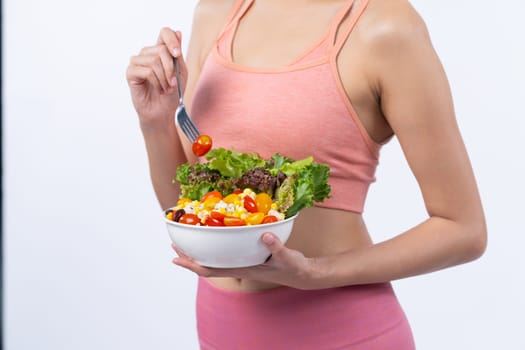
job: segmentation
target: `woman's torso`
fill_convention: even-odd
[[[335,15],[347,4],[348,0],[303,1],[310,6],[302,6],[297,2],[267,1],[259,0],[254,2],[239,23],[231,48],[232,63],[242,66],[269,69],[283,67],[301,55],[315,43],[332,23]],[[348,37],[344,42],[337,58],[337,69],[346,94],[368,137],[378,143],[388,139],[392,132],[382,116],[373,80],[367,74],[371,69],[366,56],[369,52],[369,38],[367,27],[374,17],[375,1],[371,1]],[[300,251],[308,257],[331,255],[372,244],[361,214],[354,211],[314,207],[303,211],[297,220],[287,246]],[[251,290],[272,288],[274,285],[257,281],[228,278],[213,278],[211,282],[220,287],[237,290]],[[356,1],[346,19],[341,23],[340,32],[344,29],[361,1]],[[211,26],[209,30],[199,31],[208,37],[201,42],[210,42],[209,36],[217,37],[217,30]],[[203,62],[210,49],[203,46],[202,55]],[[229,14],[223,11],[224,23]],[[232,8],[237,0],[229,0]],[[305,139],[305,148],[311,147]],[[329,123],[329,116],[323,116]]]

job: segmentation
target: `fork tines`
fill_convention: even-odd
[[[177,115],[177,121],[180,127],[184,133],[192,143],[195,142],[195,141],[200,134],[200,132],[192,121],[187,114],[182,111],[180,111]]]

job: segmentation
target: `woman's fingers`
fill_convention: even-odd
[[[180,39],[181,37],[180,32],[176,32],[171,29],[167,27],[161,28],[157,42],[158,45],[165,45],[168,49],[170,53],[172,53],[175,58],[181,51],[181,43]]]
[[[144,48],[141,52],[141,55],[156,56],[160,59],[161,64],[163,68],[167,83],[171,86],[176,86],[175,71],[174,62],[173,60],[175,56],[171,53],[166,45],[158,45],[156,46]],[[181,56],[178,57],[181,59]]]
[[[171,64],[167,65],[167,73],[168,77],[173,77],[175,73],[174,69],[173,58],[178,59],[183,66],[182,52],[181,43],[181,33],[178,31],[174,31],[167,27],[161,29],[157,42],[157,44],[166,47],[167,51],[171,55],[170,60]]]
[[[156,45],[143,48],[138,55],[132,57],[128,69],[128,80],[131,85],[139,85],[147,81],[154,88],[160,88],[163,93],[172,93],[177,83],[175,77],[175,69],[173,59],[176,58],[180,61],[184,74],[186,69],[185,64],[182,58],[181,45],[181,33],[173,31],[169,28],[165,27],[160,32]]]
[[[139,56],[144,58],[149,57],[149,61],[145,59],[142,63],[146,65],[153,65],[157,68],[155,70],[162,69],[162,75],[159,75],[159,78],[164,76],[166,84],[172,86],[176,85],[176,81],[174,78],[174,69],[173,56],[166,45],[154,45],[156,46],[146,47],[142,49]]]
[[[145,83],[154,88],[152,89],[158,91],[162,89],[162,85],[159,81],[155,72],[151,67],[139,65],[132,64],[128,68],[127,74],[127,78],[128,82],[131,87],[144,85]]]
[[[147,125],[158,123],[166,123],[173,115],[177,107],[178,102],[177,95],[177,83],[174,74],[174,55],[172,51],[174,47],[178,48],[180,58],[180,35],[168,29],[163,29],[159,38],[159,43],[142,49],[136,56],[131,57],[130,61],[127,68],[126,75],[131,94],[133,104],[141,120]],[[184,64],[181,64],[182,82],[181,90],[184,89],[187,78],[187,71]]]
[[[146,56],[140,55],[132,58],[132,70],[136,73],[138,77],[142,78],[156,88],[162,89],[165,93],[169,87],[166,76],[162,67],[160,63],[160,58],[153,56]]]
[[[172,244],[172,249],[176,252],[179,257],[185,258],[191,260],[187,255],[174,244]]]
[[[184,59],[182,55],[182,49],[181,45],[182,35],[180,31],[174,31],[168,27],[164,27],[160,32],[157,43],[159,45],[165,46],[167,50],[172,57],[170,57],[170,63],[166,70],[167,76],[172,78],[172,86],[177,86],[174,78],[175,70],[173,62],[173,58],[177,59],[179,63],[181,68],[181,72],[184,85],[187,78],[187,70],[186,65]]]

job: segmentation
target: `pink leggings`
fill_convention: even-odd
[[[199,278],[197,298],[197,325],[201,350],[326,350],[330,349],[375,350],[413,350],[415,347],[410,327],[403,311],[389,283],[346,287],[309,291],[300,290],[284,287],[261,291],[232,291],[219,288],[204,278]]]

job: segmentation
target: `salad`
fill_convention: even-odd
[[[174,181],[180,183],[181,195],[176,206],[167,210],[165,214],[167,219],[185,224],[215,226],[230,226],[255,225],[284,220],[295,215],[302,209],[313,206],[315,202],[321,202],[330,196],[330,187],[328,183],[329,169],[327,165],[314,162],[313,157],[308,157],[297,161],[277,153],[268,159],[263,159],[257,153],[249,154],[221,148],[208,150],[205,157],[206,162],[193,164],[186,163],[178,167]]]

